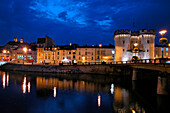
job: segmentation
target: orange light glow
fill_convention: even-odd
[[[7,53],[7,50],[3,50],[3,53]]]
[[[27,51],[27,48],[25,47],[24,46],[23,50],[26,54]]]
[[[23,85],[22,86],[24,95],[26,92],[26,77],[24,77]]]
[[[28,82],[28,93],[30,93],[30,89],[31,87],[30,82]]]
[[[99,44],[99,47],[102,47],[102,44]]]
[[[101,105],[101,97],[102,96],[98,95],[98,107],[102,106]]]
[[[136,111],[134,110],[132,110],[132,113],[136,113]]]
[[[4,73],[3,78],[3,88],[5,88],[5,80],[6,78]]]
[[[138,47],[138,43],[134,43],[135,48],[137,45]]]
[[[54,88],[53,91],[54,89],[53,96],[56,97],[56,91],[57,93],[56,88],[55,86]]]
[[[161,30],[159,33],[162,35],[160,36],[164,36],[167,31],[168,30]]]
[[[9,83],[9,75],[7,75],[7,87]]]

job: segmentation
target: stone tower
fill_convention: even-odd
[[[131,61],[134,56],[138,58],[139,59],[154,59],[154,48],[155,34],[155,30],[150,30],[144,29],[139,31],[133,32],[129,30],[119,30],[115,31],[114,35],[115,45],[115,61]]]
[[[127,60],[128,55],[127,51],[128,47],[129,42],[130,44],[131,31],[129,30],[117,30],[116,32],[115,30],[114,36],[115,34],[114,38],[115,42],[115,61],[127,61],[128,59]]]

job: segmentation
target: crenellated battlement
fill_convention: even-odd
[[[122,29],[120,30],[116,30],[114,34],[114,35],[123,34],[131,34],[131,30],[125,29],[126,30]]]
[[[125,30],[123,29],[119,30],[116,30],[114,33],[114,35],[126,34],[130,34],[132,36],[138,36],[144,34],[150,34],[155,35],[156,33],[156,31],[152,29],[143,29],[139,31],[133,31],[126,29]]]

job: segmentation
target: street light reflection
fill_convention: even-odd
[[[31,87],[30,82],[28,82],[28,93],[30,93],[30,89]]]
[[[98,107],[102,106],[101,105],[101,97],[102,96],[98,95]]]
[[[23,87],[23,92],[25,95],[26,91],[26,77],[24,77],[23,85],[22,89]]]
[[[6,78],[4,73],[3,78],[3,88],[5,88],[5,80]]]
[[[53,91],[54,89],[53,96],[56,97],[56,87],[54,87]]]
[[[7,87],[9,84],[9,75],[7,75]]]

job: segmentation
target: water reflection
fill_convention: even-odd
[[[56,92],[57,94],[56,88],[55,86],[53,90],[54,90],[53,96],[56,97]]]
[[[3,76],[3,88],[5,88],[6,82],[5,84],[6,80],[5,82],[6,78],[4,73]]]
[[[22,88],[24,95],[26,92],[26,77],[24,77],[23,82]]]
[[[30,93],[30,91],[31,87],[30,82],[28,82],[28,93]]]
[[[101,97],[98,93],[98,107],[102,106],[101,105]]]
[[[38,110],[37,105],[41,106],[45,105],[50,104],[46,109],[50,110],[52,105],[54,111],[58,109],[70,109],[66,112],[75,112],[74,109],[80,109],[85,112],[98,112],[97,110],[101,110],[100,112],[104,112],[127,113],[136,113],[157,112],[150,108],[156,108],[158,105],[158,110],[161,111],[164,104],[162,103],[166,103],[168,99],[162,99],[162,97],[157,98],[157,93],[150,93],[147,88],[157,90],[157,84],[153,87],[148,85],[147,82],[141,83],[137,81],[133,82],[132,86],[124,83],[123,84],[118,84],[112,81],[109,83],[106,82],[105,79],[109,79],[104,76],[100,78],[94,79],[85,79],[85,75],[83,75],[83,80],[78,74],[79,77],[71,79],[70,75],[68,80],[67,76],[62,78],[54,76],[49,76],[20,73],[9,73],[1,72],[2,84],[1,88],[6,86],[10,87],[3,90],[8,92],[7,99],[11,92],[11,96],[17,95],[16,99],[20,101],[23,99],[20,99],[24,93],[24,101],[27,100],[26,102],[31,103],[36,103],[33,108]],[[12,95],[10,88],[15,90]],[[0,100],[5,97],[0,95]],[[4,92],[0,88],[0,94]],[[149,98],[146,97],[146,91]],[[123,85],[128,87],[124,88],[123,89]],[[157,80],[157,82],[165,80]],[[85,110],[89,107],[88,111]],[[148,83],[151,84],[150,80]],[[164,83],[160,82],[165,86]],[[13,104],[11,102],[11,107]],[[21,93],[20,95],[19,97],[19,93]],[[39,112],[41,111],[37,111],[37,113]],[[160,89],[160,84],[159,87]],[[21,88],[22,85],[22,90]],[[75,108],[73,109],[70,108]]]

